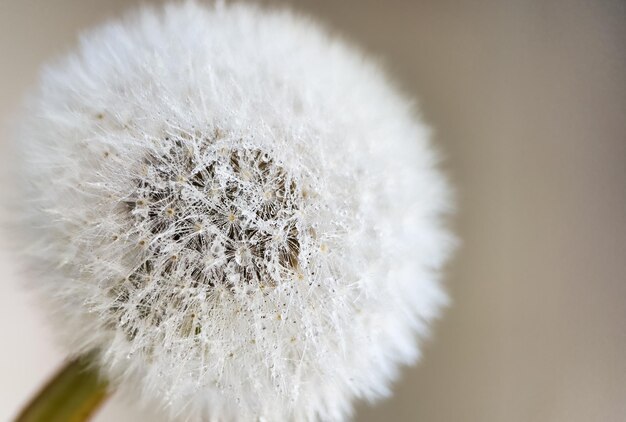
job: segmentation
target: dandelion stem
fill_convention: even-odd
[[[15,422],[77,422],[86,421],[108,396],[107,383],[99,377],[97,371],[91,364],[88,355],[68,362],[42,389],[26,406],[17,417]]]

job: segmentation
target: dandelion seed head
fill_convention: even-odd
[[[63,343],[76,354],[96,350],[102,372],[124,393],[167,408],[172,417],[187,420],[341,420],[350,416],[355,399],[374,400],[387,394],[400,365],[413,363],[419,356],[419,342],[447,299],[439,283],[439,274],[453,243],[442,219],[449,208],[448,186],[436,167],[437,158],[430,145],[427,129],[417,119],[408,101],[390,85],[375,64],[310,21],[285,11],[266,11],[251,5],[203,6],[191,2],[143,10],[84,34],[78,50],[46,69],[20,129],[24,181],[23,227],[28,241],[28,257],[39,272],[36,286],[53,312]]]

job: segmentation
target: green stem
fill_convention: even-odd
[[[100,378],[96,370],[92,365],[88,356],[69,361],[27,405],[16,418],[15,422],[85,422],[108,396],[107,383]]]

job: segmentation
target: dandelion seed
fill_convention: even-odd
[[[191,2],[142,11],[123,22],[106,25],[85,35],[77,52],[45,71],[35,100],[23,122],[20,143],[25,178],[23,220],[30,259],[42,270],[36,286],[52,308],[60,332],[73,354],[97,350],[101,370],[124,395],[156,403],[181,420],[345,420],[357,399],[373,400],[387,394],[400,365],[414,362],[419,355],[418,343],[447,299],[437,280],[453,243],[441,219],[449,209],[448,186],[436,167],[437,158],[430,146],[427,129],[417,120],[408,102],[363,55],[307,20],[283,11],[269,12],[247,4],[204,6]],[[94,103],[113,113],[94,111]]]

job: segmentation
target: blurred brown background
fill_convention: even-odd
[[[373,1],[292,1],[293,8],[314,15],[385,62],[400,86],[419,99],[425,119],[436,129],[436,141],[446,157],[444,165],[457,189],[459,212],[455,224],[463,244],[450,268],[447,282],[454,302],[441,320],[419,366],[405,370],[392,398],[375,406],[360,405],[356,421],[626,421],[626,3],[618,1]],[[67,0],[42,1],[0,0],[0,119],[9,122],[25,90],[35,83],[39,65],[74,45],[77,32],[117,14],[134,2]],[[0,420],[7,420],[62,360],[36,304],[17,287],[19,277],[7,256],[0,256]],[[98,414],[97,422],[153,420],[115,399]]]

